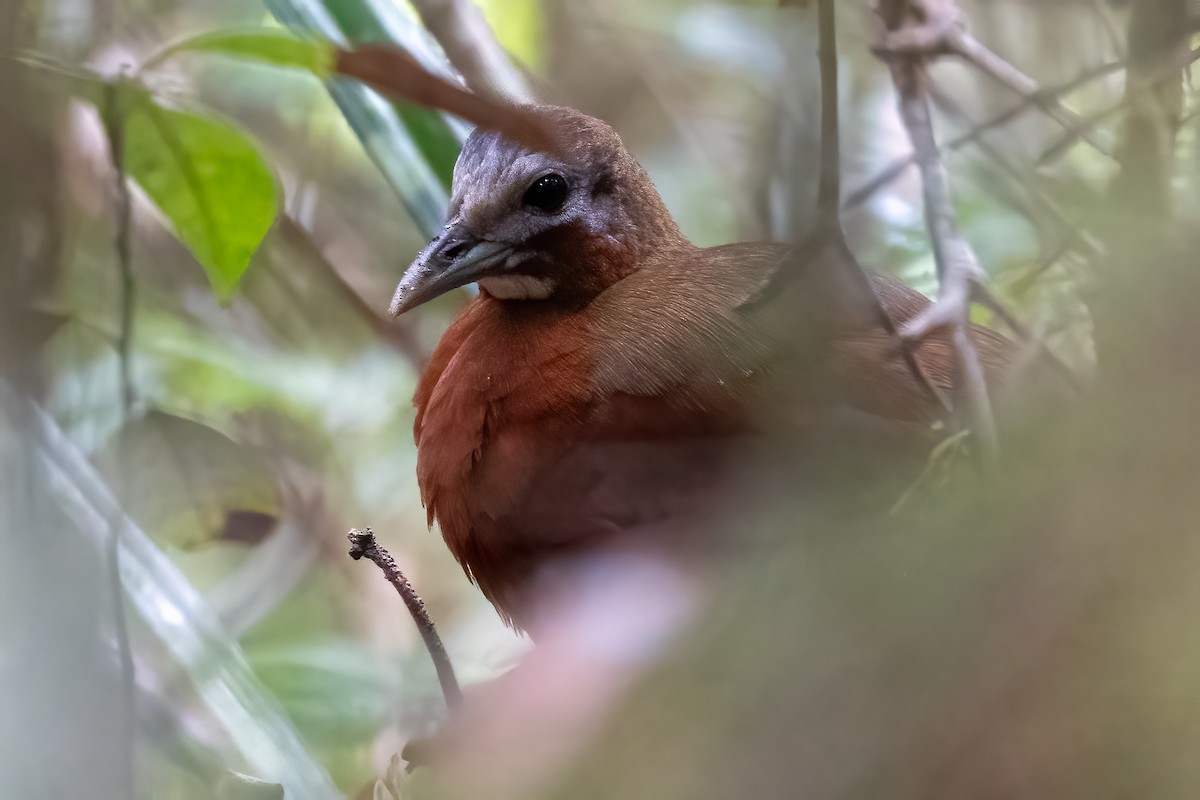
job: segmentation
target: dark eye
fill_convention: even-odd
[[[562,175],[551,173],[538,178],[525,193],[522,199],[523,204],[548,213],[557,211],[564,205],[569,189],[566,179]]]

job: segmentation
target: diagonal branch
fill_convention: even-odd
[[[429,353],[422,347],[416,332],[412,327],[401,324],[402,320],[388,321],[368,303],[321,251],[303,226],[288,214],[282,214],[276,222],[275,228],[283,238],[307,257],[314,268],[320,270],[350,307],[384,343],[390,346],[405,359],[416,374],[422,374],[429,358]]]
[[[1014,93],[1027,99],[1069,132],[1078,135],[1102,153],[1109,155],[1108,149],[1088,135],[1079,116],[1066,107],[1056,95],[1043,93],[1037,81],[977,40],[967,29],[961,14],[952,0],[912,0],[906,4],[910,11],[909,23],[897,28],[890,27],[881,44],[874,48],[876,53],[886,59],[900,57],[928,59],[948,55],[962,59]]]
[[[1200,47],[1189,51],[1177,60],[1165,60],[1156,64],[1153,68],[1137,75],[1128,75],[1126,95],[1119,101],[1096,111],[1083,118],[1078,130],[1064,132],[1060,139],[1053,143],[1036,158],[1035,165],[1042,166],[1057,159],[1074,146],[1084,132],[1091,130],[1120,113],[1131,110],[1141,97],[1156,91],[1165,82],[1169,81],[1200,60]]]
[[[1084,230],[1080,221],[1073,219],[1067,210],[1063,208],[1034,180],[1030,180],[1026,172],[998,147],[992,144],[984,134],[977,139],[977,146],[989,159],[989,165],[1007,177],[1030,201],[1019,210],[1032,222],[1038,222],[1045,218],[1059,226],[1058,239],[1068,239],[1073,246],[1091,256],[1100,255],[1103,246]],[[936,84],[930,83],[930,96],[935,106],[956,122],[978,131],[964,110],[948,93],[940,91]],[[1004,193],[991,182],[985,182],[983,188],[1004,199]],[[951,142],[942,149],[950,149]]]

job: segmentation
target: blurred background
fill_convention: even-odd
[[[415,791],[389,763],[409,739],[430,734],[445,713],[433,669],[412,623],[375,568],[346,558],[346,529],[371,525],[422,594],[464,684],[479,683],[509,670],[532,645],[506,629],[427,525],[415,485],[411,397],[420,368],[467,293],[454,294],[393,322],[385,313],[397,277],[442,222],[451,167],[469,125],[330,76],[320,44],[396,43],[436,74],[454,75],[437,41],[403,0],[0,0],[0,794],[9,798],[400,797]],[[1196,470],[1192,231],[1200,189],[1190,50],[1198,12],[1186,0],[959,0],[970,33],[1028,80],[1014,88],[960,57],[933,64],[930,98],[961,225],[1004,305],[1085,384],[1096,378],[1096,401],[1005,445],[1012,463],[981,488],[953,446],[935,452],[915,493],[919,516],[878,530],[791,537],[789,557],[739,565],[714,616],[612,713],[611,723],[523,796],[766,797],[1194,797],[1200,782],[1200,644],[1196,637]],[[816,3],[602,0],[427,3],[483,16],[533,97],[574,106],[610,122],[650,173],[683,230],[697,244],[802,238],[812,226],[820,161]],[[920,192],[888,67],[872,52],[882,31],[868,0],[837,0],[844,224],[859,260],[933,295],[938,291]],[[754,511],[747,528],[810,532],[822,523],[784,507]]]

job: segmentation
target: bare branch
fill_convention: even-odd
[[[888,62],[898,97],[900,117],[913,145],[916,161],[922,175],[926,220],[939,280],[938,301],[903,327],[900,335],[911,340],[919,340],[938,330],[948,330],[957,360],[959,380],[958,392],[964,399],[969,425],[981,443],[984,454],[991,459],[997,452],[996,428],[982,368],[970,336],[970,309],[975,287],[984,285],[986,277],[970,245],[960,231],[948,179],[935,136],[929,105],[924,54],[903,57],[889,56]],[[879,7],[889,33],[901,32],[912,25],[919,29],[929,23],[924,15],[914,16],[911,5],[900,0],[886,0]],[[944,15],[954,10],[947,1],[937,7]]]
[[[1035,105],[1039,96],[1052,97],[1062,97],[1090,82],[1107,76],[1123,68],[1124,62],[1114,61],[1094,67],[1072,80],[1057,87],[1041,90],[1034,95],[1026,97],[1024,101],[990,118],[944,143],[943,148],[949,150],[957,150],[980,140],[989,131],[1007,124]],[[848,210],[859,206],[880,190],[900,177],[906,169],[916,163],[916,158],[914,154],[895,160],[872,178],[846,196],[842,207]],[[1085,118],[1079,126],[1086,130],[1091,123]],[[1078,137],[1076,133],[1070,137],[1072,142]]]
[[[821,86],[821,100],[820,167],[817,206],[818,224],[823,228],[840,230],[841,175],[840,125],[838,62],[834,0],[818,0],[819,51],[819,62]]]
[[[119,367],[121,418],[127,422],[134,400],[134,393],[130,368],[130,353],[133,331],[135,298],[130,227],[132,202],[126,174],[124,157],[125,139],[124,76],[106,85],[103,118],[115,177],[116,209],[116,230],[114,244],[118,263],[120,291],[120,329],[117,346]],[[123,741],[127,749],[122,766],[128,786],[133,787],[136,773],[134,739],[137,715],[135,666],[121,580],[121,563],[123,516],[114,513],[108,520],[109,533],[106,550],[108,588],[112,596],[114,629],[122,681],[122,694],[125,717],[122,721]]]
[[[449,657],[422,600],[386,549],[378,544],[372,531],[369,527],[364,530],[352,529],[346,535],[351,544],[349,554],[355,561],[365,557],[381,569],[385,577],[396,589],[417,626],[434,665],[447,706],[452,709],[461,705],[462,694]]]
[[[115,172],[116,212],[116,230],[114,242],[119,273],[120,297],[120,313],[117,349],[119,364],[122,408],[127,415],[134,401],[134,393],[130,371],[130,354],[133,332],[133,316],[135,304],[135,284],[132,271],[132,254],[130,237],[131,197],[126,177],[124,157],[124,113],[122,91],[124,77],[105,86],[104,123],[109,146],[110,158]]]
[[[1070,132],[1074,132],[1102,153],[1109,154],[1104,146],[1088,137],[1080,118],[1052,94],[1044,94],[1036,81],[980,42],[968,32],[962,17],[952,0],[911,0],[910,7],[920,20],[910,17],[910,24],[888,31],[882,44],[874,49],[883,58],[903,56],[927,59],[947,55],[959,57],[1013,92],[1027,99]]]
[[[534,98],[523,76],[514,66],[495,38],[479,8],[467,0],[413,0],[413,5],[427,29],[439,43],[453,67],[462,75],[468,87],[476,93],[495,99],[530,103]]]
[[[1085,129],[1081,129],[1082,121],[1079,115],[1067,108],[1056,96],[1043,94],[1039,85],[1035,80],[982,44],[972,36],[963,31],[953,38],[954,52],[989,76],[1015,93],[1029,100],[1068,131],[1076,133],[1096,150],[1107,155],[1112,155],[1103,144],[1090,137]]]
[[[985,135],[980,135],[977,141],[980,150],[989,157],[988,164],[1009,178],[1011,183],[1028,196],[1030,203],[1019,208],[1034,224],[1047,217],[1059,226],[1058,237],[1069,241],[1073,246],[1090,256],[1100,255],[1103,250],[1102,245],[1082,229],[1082,223],[1078,219],[1069,218],[1068,212],[1045,191],[1039,185],[1034,175],[1032,179],[1025,171],[1000,149],[990,143]],[[937,86],[930,83],[930,96],[939,110],[945,113],[957,122],[978,131],[961,106],[947,93],[939,91]],[[986,180],[983,187],[1004,200],[1007,193],[1003,192],[998,184]]]
[[[1002,152],[992,146],[984,137],[979,140],[980,147],[990,156],[990,162],[1015,183],[1026,190],[1036,208],[1030,208],[1023,212],[1032,219],[1046,214],[1058,223],[1060,237],[1068,249],[1074,247],[1093,256],[1099,255],[1104,249],[1074,221],[1067,218],[1065,212],[1049,197],[1035,185],[1023,180],[1020,172]],[[1039,339],[1000,301],[986,284],[978,283],[974,286],[972,300],[989,310],[1019,339],[1029,347],[1056,373],[1064,383],[1077,394],[1084,395],[1083,382]],[[965,113],[950,96],[938,92],[931,84],[931,96],[940,108],[960,119],[966,119]]]
[[[922,368],[914,350],[913,343],[901,336],[894,322],[878,297],[870,277],[855,257],[847,242],[841,223],[841,186],[840,123],[837,36],[834,0],[818,0],[819,54],[821,89],[821,129],[820,150],[821,162],[817,204],[818,224],[817,235],[832,235],[859,292],[872,301],[877,322],[889,337],[895,339],[906,366],[918,384],[932,400],[946,411],[952,410],[950,404]]]
[[[878,297],[873,283],[869,275],[856,258],[843,236],[839,242],[843,262],[864,294],[872,299],[877,323],[891,339],[895,340],[906,367],[927,396],[946,413],[952,412],[953,408],[948,398],[934,383],[922,366],[915,352],[915,342],[902,334]]]

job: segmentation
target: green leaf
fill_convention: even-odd
[[[284,708],[289,718],[303,733],[311,747],[344,747],[369,746],[394,711],[406,679],[411,681],[416,668],[380,654],[365,646],[341,639],[313,643],[248,647],[247,656],[255,672]]]
[[[394,103],[401,120],[417,148],[444,187],[448,190],[452,184],[453,170],[462,146],[446,121],[439,113],[408,103]]]
[[[324,6],[351,44],[387,41],[405,50],[419,62],[430,68],[424,53],[417,48],[422,40],[420,24],[412,15],[399,12],[392,6],[368,0],[326,0]],[[389,99],[388,103],[394,108],[417,150],[446,189],[450,188],[453,169],[462,144],[441,113],[411,103]],[[436,63],[445,63],[439,55]]]
[[[33,353],[44,344],[68,321],[68,317],[51,312],[25,306],[19,305],[15,308],[9,307],[6,311],[6,318],[0,321],[0,376],[4,375],[10,368],[19,363],[26,354]]]
[[[421,64],[426,64],[414,44],[419,41],[419,23],[409,14],[396,14],[388,4],[379,5],[378,0],[326,0],[324,5],[349,41],[356,44],[364,42],[389,42],[404,50]],[[462,145],[441,113],[409,102],[387,98],[416,149],[443,187],[449,190],[455,163]],[[438,217],[442,216],[443,209],[438,209]]]
[[[275,178],[253,141],[239,130],[216,118],[162,108],[146,92],[125,84],[126,106],[123,131],[125,168],[170,221],[176,234],[202,265],[217,296],[224,302],[232,295],[258,247],[278,214],[279,192]]]
[[[257,29],[207,32],[174,44],[148,59],[143,66],[143,70],[151,69],[179,53],[200,52],[220,54],[282,67],[307,70],[323,80],[331,74],[334,57],[333,46],[327,42],[302,39],[280,30]]]
[[[251,513],[274,519],[281,511],[276,479],[268,461],[261,454],[200,423],[154,410],[122,428],[99,461],[109,474],[131,516],[150,532],[158,543],[185,549],[217,539],[228,526],[232,515]]]
[[[106,80],[93,71],[33,53],[22,53],[11,57],[15,63],[35,71],[38,75],[65,82],[71,94],[79,99],[93,104],[101,108],[104,100],[107,84]]]
[[[452,124],[436,111],[383,100],[367,87],[349,79],[327,81],[329,92],[363,146],[417,224],[430,237],[442,228],[454,162],[467,129],[456,122]],[[281,24],[304,35],[314,35],[346,41],[351,47],[363,43],[390,42],[404,48],[428,70],[445,69],[444,58],[432,51],[411,11],[396,3],[361,0],[266,0],[267,8]]]

